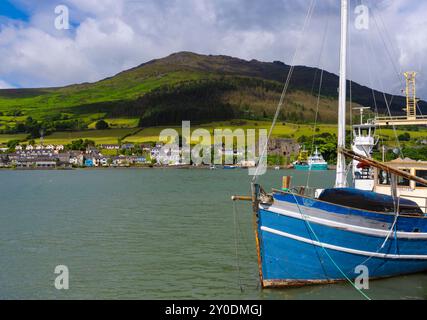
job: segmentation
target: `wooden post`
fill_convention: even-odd
[[[231,198],[232,201],[253,201],[253,197],[251,196],[245,196],[233,195]]]
[[[291,176],[285,176],[283,177],[282,186],[282,190],[284,191],[288,191],[290,189],[291,183]]]
[[[258,212],[259,198],[258,200],[260,187],[258,184],[251,184],[253,204],[252,202],[253,208],[253,219],[252,217],[253,223],[253,227],[255,235],[258,264],[259,274],[260,283],[262,288],[264,287],[264,284],[262,268],[262,261],[260,249],[260,242],[258,228],[259,227],[258,222]]]

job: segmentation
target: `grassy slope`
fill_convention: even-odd
[[[105,117],[113,129],[102,131],[91,130],[78,132],[58,132],[44,138],[46,142],[57,143],[67,143],[74,139],[85,138],[94,140],[98,143],[116,143],[117,139],[129,134],[137,124],[139,118],[119,116],[113,119],[108,114],[108,109],[117,104],[130,103],[159,88],[166,86],[175,87],[180,84],[209,79],[217,80],[243,78],[256,80],[253,86],[245,84],[223,94],[220,98],[237,109],[260,115],[265,114],[269,117],[273,116],[281,90],[268,90],[268,86],[281,88],[283,78],[288,66],[278,63],[264,63],[256,61],[246,61],[223,56],[205,56],[188,53],[178,53],[163,59],[155,60],[135,68],[122,72],[115,76],[95,83],[86,83],[59,88],[0,90],[0,111],[4,114],[0,119],[0,128],[5,125],[13,126],[15,122],[24,121],[27,116],[40,119],[60,113],[65,114],[70,118],[76,118],[84,121],[90,128],[94,128],[95,121]],[[313,76],[316,70],[312,68],[297,67],[295,81],[286,101],[285,115],[292,113],[314,120],[316,99],[311,93],[313,87]],[[336,119],[336,76],[325,72],[325,82],[319,106],[321,123],[334,123]],[[302,135],[310,135],[313,129],[308,125],[278,125],[272,134],[280,136],[297,138]],[[135,142],[156,141],[161,128],[147,128],[138,134],[126,138],[126,140]],[[25,135],[0,135],[0,143],[15,139],[25,139]],[[227,126],[228,122],[211,123],[201,126],[209,129]],[[323,125],[320,132],[335,132],[334,125]],[[5,115],[12,110],[20,110],[25,115],[17,117]],[[411,132],[411,137],[427,137],[425,131]],[[110,103],[104,111],[93,107],[100,103]],[[259,128],[268,128],[270,122],[256,121]],[[394,141],[394,135],[391,131],[383,129],[382,133]],[[360,85],[354,91],[363,91]],[[248,121],[251,128],[255,122]],[[404,132],[398,131],[398,135]]]
[[[280,93],[285,75],[289,69],[287,65],[280,63],[266,63],[253,60],[249,61],[223,56],[205,56],[186,52],[182,52],[160,59],[151,61],[135,68],[122,72],[112,77],[93,83],[86,83],[57,88],[23,89],[16,89],[0,90],[0,112],[6,113],[15,110],[21,110],[25,116],[31,116],[36,119],[42,119],[47,116],[60,113],[66,113],[72,118],[84,119],[88,121],[101,118],[116,104],[122,103],[125,105],[140,98],[158,88],[166,86],[175,87],[181,84],[204,79],[233,79],[237,77],[262,80],[278,88],[275,92],[263,90],[258,84],[251,86],[242,85],[235,90],[226,94],[223,98],[236,107],[246,105],[250,108],[271,110],[277,102],[277,97]],[[316,105],[310,92],[316,92],[320,73],[315,68],[301,67],[296,67],[291,85],[291,91],[299,91],[298,101],[292,101],[305,107],[304,113],[310,115],[309,109]],[[338,77],[325,71],[322,89],[321,113],[326,111],[324,121],[330,121],[333,114],[323,107],[331,104],[330,98],[336,99],[336,88],[338,84]],[[364,101],[372,95],[370,90],[357,84],[353,84],[353,93],[354,101]],[[8,117],[0,117],[0,125],[22,120]],[[95,108],[102,109],[99,104],[108,103],[102,111],[96,112]],[[398,101],[401,97],[395,97],[394,102]],[[397,106],[396,110],[401,110],[401,106]],[[381,96],[376,103],[380,104]]]
[[[137,130],[134,128],[129,128],[102,130],[91,130],[71,132],[58,132],[44,138],[44,143],[63,144],[67,144],[76,139],[88,139],[93,140],[98,144],[116,144],[120,138],[126,137],[124,141],[135,143],[154,142],[158,141],[160,132],[167,127],[148,127],[135,134],[131,134]],[[314,133],[312,125],[302,124],[278,123],[273,131],[273,137],[292,138],[297,139],[303,135],[310,136]],[[219,122],[213,122],[208,124],[196,125],[191,126],[192,131],[198,128],[202,128],[206,129],[213,135],[213,129],[230,129],[234,130],[239,128],[244,130],[251,129],[269,129],[271,124],[269,121],[246,121],[246,125],[237,126],[230,123],[230,121],[223,121]],[[388,145],[395,146],[395,137],[392,129],[382,129],[376,132],[388,140]],[[331,134],[336,133],[336,125],[325,124],[321,124],[317,126],[320,130],[315,134],[320,134],[326,132]],[[25,140],[25,135],[0,135],[0,143],[4,143],[10,140],[17,139],[21,139]],[[427,130],[424,129],[417,132],[410,132],[412,139],[427,138]],[[181,126],[171,126],[166,128],[172,128],[181,133]],[[399,135],[405,132],[404,130],[397,130],[395,134]],[[413,144],[416,142],[412,141],[410,143],[406,142],[406,144]]]

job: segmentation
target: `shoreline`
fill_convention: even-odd
[[[0,167],[0,171],[4,171],[8,170],[15,171],[61,171],[84,170],[98,170],[121,169],[146,169],[144,170],[153,169],[167,169],[190,170],[213,170],[211,171],[220,170],[225,170],[222,165],[214,169],[210,169],[210,166],[194,166],[190,165],[180,166],[169,166],[121,166],[113,167],[115,166],[105,167],[67,167],[45,168],[22,168],[4,167]],[[294,168],[281,167],[277,170],[275,166],[267,166],[268,171],[269,170],[275,171],[292,170],[298,171]],[[237,167],[228,171],[247,169],[250,169],[247,167]],[[337,166],[330,165],[326,171],[335,170]],[[317,171],[316,169],[312,171]]]

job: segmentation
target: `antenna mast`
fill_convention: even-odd
[[[347,41],[348,19],[348,0],[341,0],[341,38],[340,61],[340,69],[338,115],[338,150],[337,157],[336,180],[335,187],[340,188],[346,187],[346,167],[345,156],[339,151],[345,148],[345,144],[346,106],[346,84],[347,54]]]

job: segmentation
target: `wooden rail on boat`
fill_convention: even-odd
[[[338,151],[347,157],[358,161],[367,165],[381,169],[397,176],[399,176],[411,181],[414,181],[423,185],[427,187],[427,180],[416,176],[409,173],[389,166],[383,163],[367,157],[359,155],[352,151],[341,147]]]

